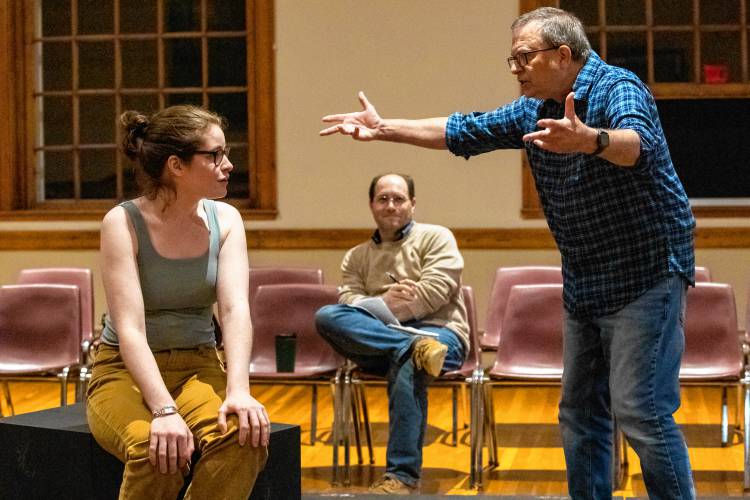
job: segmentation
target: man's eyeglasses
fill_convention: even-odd
[[[530,54],[558,49],[561,46],[556,46],[548,48],[535,50],[524,52],[520,52],[513,56],[507,58],[507,62],[510,69],[513,71],[514,65],[519,68],[528,65],[529,59]]]
[[[211,151],[203,150],[197,150],[193,152],[197,154],[202,154],[211,155],[215,166],[218,167],[222,164],[224,158],[228,158],[230,151],[230,147],[226,146],[225,148]]]
[[[387,206],[391,202],[393,202],[394,206],[399,207],[408,201],[408,199],[402,196],[394,196],[383,195],[376,197],[374,201],[379,205],[383,206]]]

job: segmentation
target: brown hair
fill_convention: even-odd
[[[164,167],[168,158],[174,155],[186,161],[201,147],[203,135],[211,125],[218,125],[223,131],[226,127],[226,120],[219,115],[200,107],[189,105],[176,105],[157,112],[148,117],[134,110],[125,111],[120,117],[120,122],[124,132],[122,147],[127,157],[137,163],[136,173],[139,186],[143,194],[150,199],[154,199],[161,188],[165,188],[173,191],[174,187],[163,178]]]

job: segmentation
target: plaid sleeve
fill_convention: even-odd
[[[627,80],[620,80],[612,86],[607,96],[607,118],[613,129],[629,129],[635,131],[640,137],[640,156],[635,169],[648,169],[653,163],[655,151],[662,146],[662,139],[663,135],[658,128],[659,121],[655,103],[652,94],[638,82]]]
[[[519,149],[524,147],[522,140],[527,114],[523,101],[520,99],[489,112],[476,112],[467,114],[455,113],[449,117],[446,128],[446,143],[450,151],[457,156],[462,156],[467,159],[472,156],[499,149]]]

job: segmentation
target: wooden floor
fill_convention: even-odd
[[[485,473],[485,493],[508,495],[566,495],[564,460],[557,428],[557,404],[559,388],[496,388],[494,392],[501,466]],[[330,391],[324,387],[319,390],[318,443],[310,447],[310,387],[279,386],[254,386],[252,392],[267,408],[273,421],[300,425],[302,430],[302,487],[304,493],[347,492],[365,491],[368,484],[382,474],[387,436],[387,403],[384,387],[376,386],[366,389],[375,441],[375,465],[356,465],[356,452],[352,447],[352,487],[332,487],[330,483],[332,456],[330,425],[332,414]],[[719,427],[720,417],[720,390],[716,388],[688,388],[683,391],[683,404],[676,417],[687,437],[698,493],[702,496],[742,496],[743,447],[740,443],[723,449],[720,445]],[[430,414],[424,452],[424,472],[422,492],[432,494],[473,495],[477,492],[468,489],[469,452],[468,430],[460,430],[458,447],[450,446],[451,409],[449,389],[430,389]],[[16,413],[23,413],[53,407],[59,404],[57,385],[47,384],[17,383],[11,386]],[[646,496],[637,457],[631,450],[629,454],[630,465],[624,487],[614,494],[626,496]],[[363,450],[365,462],[368,454]]]

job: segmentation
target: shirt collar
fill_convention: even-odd
[[[396,232],[396,236],[394,241],[398,241],[406,238],[414,226],[415,222],[412,220]],[[380,235],[379,230],[376,229],[371,237],[372,240],[377,244],[381,244],[382,240]]]
[[[588,105],[588,97],[592,86],[601,67],[605,64],[598,55],[592,49],[587,60],[579,72],[573,86],[575,111],[579,119],[585,123]],[[560,103],[552,99],[548,99],[544,101],[541,110],[541,116],[550,118],[559,119],[564,116],[564,102]]]

